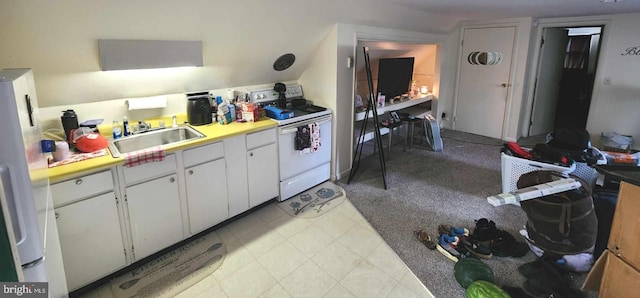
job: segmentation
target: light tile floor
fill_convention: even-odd
[[[291,217],[279,208],[275,202],[267,205],[217,230],[218,235],[226,244],[227,254],[221,266],[215,272],[177,296],[181,298],[202,297],[397,297],[434,297],[416,277],[348,200],[317,218],[305,219]]]

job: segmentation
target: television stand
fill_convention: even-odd
[[[384,107],[377,108],[377,114],[382,115],[390,111],[396,111],[400,113],[408,113],[413,115],[417,118],[423,118],[426,114],[431,112],[430,107],[425,107],[425,103],[432,101],[434,97],[432,94],[428,94],[423,97],[401,101],[396,101],[392,104],[387,103]],[[358,135],[359,131],[354,131],[354,144],[363,143],[373,139],[374,138],[373,125],[368,125],[367,132],[363,135],[361,139],[358,139]],[[360,127],[359,123],[365,119],[365,112],[356,112],[354,118],[355,123],[354,130]],[[390,132],[390,129],[385,127],[380,127],[380,134],[384,135]],[[373,111],[370,111],[368,119],[372,119]]]
[[[399,111],[401,110],[409,108],[428,102],[432,100],[434,96],[432,94],[428,94],[419,98],[411,99],[403,101],[396,101],[392,104],[386,103],[384,107],[378,107],[377,110],[378,116],[390,111],[410,112],[408,111]],[[365,112],[356,112],[354,119],[356,122],[364,120],[365,116]],[[369,111],[369,116],[371,117],[373,111]],[[431,111],[423,109],[425,113]],[[416,109],[420,109],[417,106]],[[414,116],[420,116],[419,114]]]

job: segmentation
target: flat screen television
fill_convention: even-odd
[[[379,59],[378,66],[377,92],[385,95],[385,99],[388,100],[396,96],[408,93],[412,79],[414,61],[414,57],[405,57],[403,58],[385,58]]]

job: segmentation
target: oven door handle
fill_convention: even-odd
[[[282,129],[280,130],[280,134],[286,134],[293,133],[297,132],[297,128],[293,128],[289,129]]]
[[[329,121],[331,121],[331,117],[330,116],[328,117],[320,118],[319,117],[320,121],[308,121],[302,122],[298,124],[291,124],[284,126],[280,127],[279,132],[281,134],[286,134],[293,133],[297,132],[297,128],[301,126],[307,125],[312,123],[316,123],[319,125],[323,124]]]

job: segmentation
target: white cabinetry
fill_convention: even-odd
[[[122,171],[126,185],[125,194],[132,244],[133,256],[136,261],[182,240],[183,236],[180,193],[176,171],[177,167],[175,154],[166,155],[164,161],[147,163],[133,167],[124,167]]]
[[[279,178],[276,127],[246,135],[242,134],[226,138],[221,141],[168,154],[163,161],[147,163],[132,167],[117,166],[112,169],[53,184],[52,190],[68,286],[72,291],[115,272],[129,264],[140,260],[275,197],[279,194]]]
[[[69,290],[74,290],[109,274],[125,266],[127,262],[121,228],[118,206],[119,202],[114,192],[114,186],[111,171],[106,171],[89,175],[54,184],[52,186],[56,218],[66,277]]]
[[[246,138],[244,134],[224,139],[225,160],[227,165],[226,169],[227,177],[227,188],[229,204],[229,217],[232,217],[249,209],[248,190],[247,164],[246,151]]]
[[[176,173],[131,186],[126,188],[127,204],[128,208],[134,256],[136,261],[180,241],[183,239],[179,192]]]
[[[225,172],[224,146],[222,142],[220,142],[184,151],[185,179],[190,233],[194,234],[212,226],[225,220],[229,217],[229,207],[227,195],[227,178]]]
[[[251,208],[278,196],[279,194],[279,180],[278,161],[277,146],[276,142],[277,138],[276,129],[274,128],[247,135],[247,151],[246,155],[249,198],[249,207]]]

